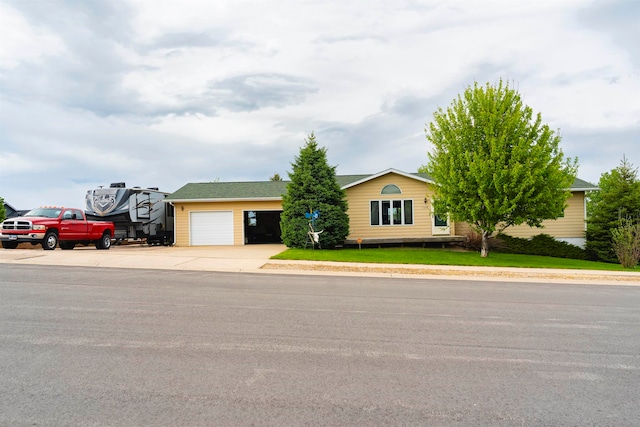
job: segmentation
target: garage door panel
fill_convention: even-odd
[[[233,211],[208,211],[206,212],[191,212],[190,225],[190,240],[192,246],[207,245],[234,245],[233,222]]]

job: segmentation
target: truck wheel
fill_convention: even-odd
[[[42,246],[44,250],[54,250],[56,247],[58,243],[58,238],[57,234],[53,231],[48,231],[45,235],[44,239],[42,243]]]
[[[5,249],[16,249],[18,245],[18,242],[4,241],[2,243],[2,247]]]
[[[108,250],[111,246],[111,237],[109,233],[105,232],[102,236],[100,240],[96,242],[96,248],[99,249]]]
[[[60,248],[64,250],[70,250],[74,249],[75,245],[75,242],[61,241],[59,243]]]

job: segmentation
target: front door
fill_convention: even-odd
[[[450,235],[451,231],[450,227],[448,214],[433,214],[433,231],[432,233],[434,236],[439,235]]]

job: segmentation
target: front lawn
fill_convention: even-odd
[[[328,250],[316,249],[289,249],[272,257],[273,259],[288,260],[301,260],[368,263],[435,265],[476,266],[569,269],[596,270],[640,272],[640,268],[630,269],[624,269],[618,264],[530,255],[510,254],[495,252],[491,252],[487,258],[482,258],[479,253],[466,251],[441,249],[421,248],[376,248],[354,249],[349,248],[345,249]]]

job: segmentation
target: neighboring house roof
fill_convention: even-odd
[[[573,191],[592,191],[599,190],[599,187],[596,186],[586,181],[576,178],[573,184],[570,189]]]
[[[14,213],[18,211],[9,204],[5,202],[3,204],[7,217],[9,217],[9,215]]]
[[[254,182],[223,182],[189,183],[168,196],[165,200],[171,202],[185,202],[196,201],[201,202],[212,201],[275,200],[281,200],[283,194],[287,193],[287,186],[291,181],[258,181]],[[337,183],[344,189],[352,187],[388,174],[393,173],[428,183],[434,183],[433,179],[427,174],[421,173],[408,173],[394,169],[388,169],[375,174],[341,175],[336,176]],[[583,180],[577,179],[571,187],[572,191],[584,191],[597,190],[597,187]]]
[[[5,209],[5,214],[6,218],[18,217],[21,216],[29,211],[30,210],[18,210],[16,209],[11,205],[5,202],[4,201],[3,205]]]

